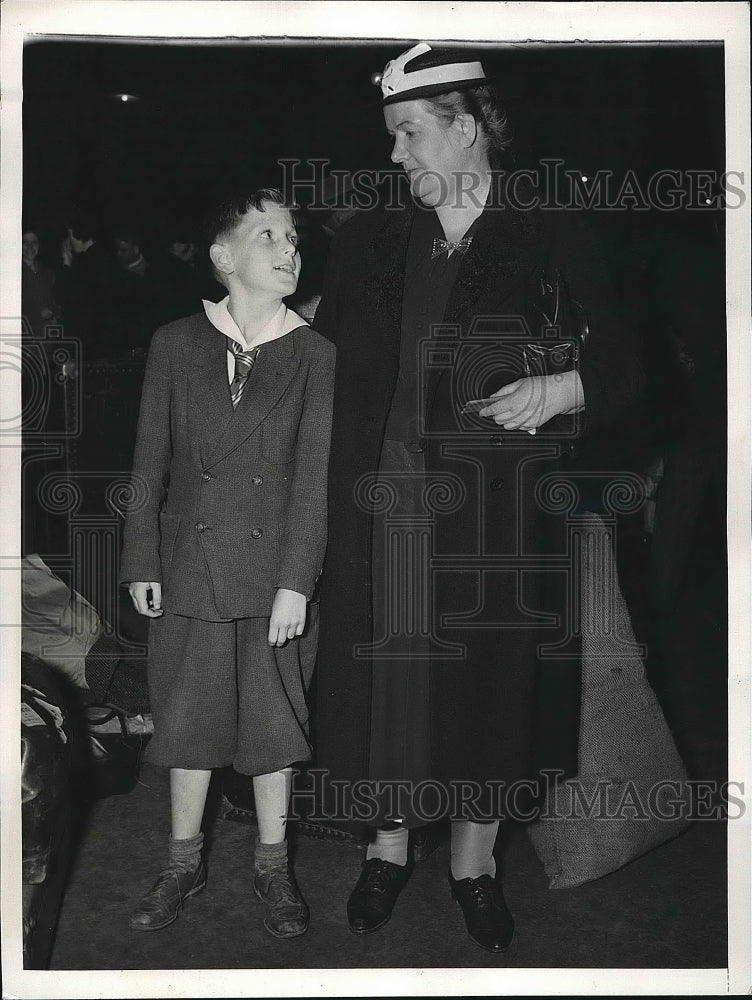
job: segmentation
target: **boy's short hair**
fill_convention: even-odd
[[[207,247],[231,235],[252,208],[263,213],[266,204],[273,204],[289,210],[294,216],[299,206],[279,189],[271,187],[262,187],[250,193],[246,190],[234,193],[225,199],[207,216],[204,228],[204,237]]]

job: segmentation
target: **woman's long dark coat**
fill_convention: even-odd
[[[579,708],[579,645],[573,608],[577,591],[570,529],[578,497],[561,484],[568,478],[585,493],[573,453],[627,409],[639,392],[642,374],[631,333],[622,326],[612,291],[588,227],[569,211],[515,210],[504,200],[501,175],[462,262],[447,307],[444,325],[425,356],[429,369],[424,409],[427,481],[436,485],[433,508],[434,640],[444,652],[432,658],[430,672],[431,759],[433,776],[447,782],[519,781],[533,778],[543,766],[572,772],[576,767]],[[361,213],[345,226],[333,243],[323,297],[313,326],[336,343],[338,352],[329,487],[329,544],[322,583],[321,628],[316,684],[316,762],[335,778],[354,782],[368,777],[371,661],[364,649],[372,640],[370,552],[371,516],[363,499],[378,463],[384,428],[398,371],[404,266],[414,206]],[[540,271],[552,275],[558,267],[565,273],[570,295],[585,307],[591,336],[579,368],[586,401],[586,414],[552,421],[533,437],[524,432],[507,432],[488,419],[457,416],[465,400],[488,395],[510,380],[508,358],[540,334],[529,311]],[[520,334],[521,317],[528,315],[532,327]],[[509,802],[495,812],[508,813]]]

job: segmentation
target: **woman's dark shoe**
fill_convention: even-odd
[[[194,872],[180,872],[169,868],[162,872],[152,888],[143,898],[134,910],[129,922],[131,929],[150,931],[162,929],[177,919],[180,910],[186,900],[201,891],[206,886],[206,870],[202,861]]]
[[[309,910],[301,895],[290,870],[286,868],[256,873],[254,879],[254,890],[256,897],[265,904],[266,910],[264,926],[269,933],[278,938],[292,938],[302,935],[309,927]]]
[[[474,879],[470,878],[455,880],[450,873],[449,880],[453,897],[461,906],[469,935],[479,945],[488,951],[499,954],[505,951],[510,945],[514,930],[513,918],[505,903],[501,889],[495,878],[487,874]]]
[[[411,868],[409,865],[402,866],[377,858],[364,861],[360,876],[347,903],[347,912],[350,929],[356,934],[365,934],[376,930],[388,922],[399,894],[408,880]]]

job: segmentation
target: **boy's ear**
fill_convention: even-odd
[[[215,268],[223,274],[228,275],[233,273],[234,267],[230,250],[225,244],[215,243],[210,246],[209,251],[210,258]]]

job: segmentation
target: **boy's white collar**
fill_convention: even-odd
[[[239,343],[244,350],[278,339],[300,326],[308,326],[307,322],[282,302],[278,310],[269,322],[259,334],[251,343],[247,343],[240,329],[235,322],[228,309],[229,295],[217,303],[202,299],[207,318],[218,331]]]

